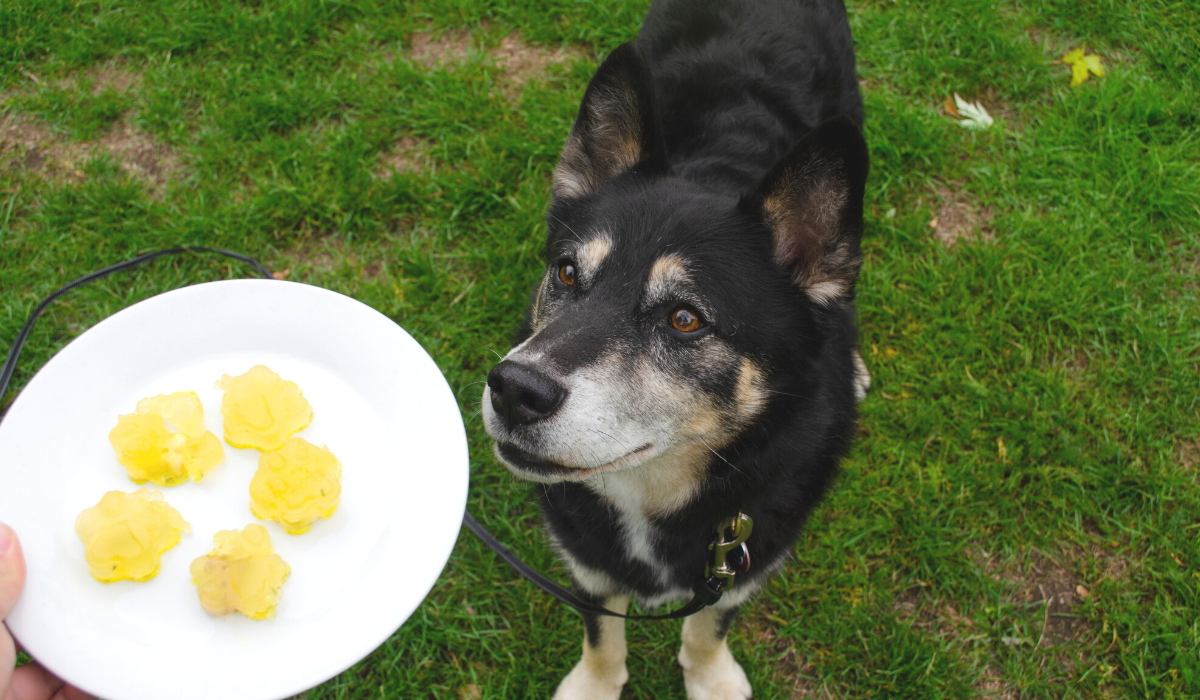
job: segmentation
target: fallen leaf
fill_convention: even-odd
[[[277,280],[286,280],[290,274],[290,269],[283,269],[285,270],[276,271],[272,273],[272,277]]]
[[[1076,592],[1082,599],[1086,599],[1090,597],[1090,590],[1081,584],[1076,586]]]
[[[983,106],[977,101],[973,103],[968,102],[955,93],[955,103],[960,116],[965,117],[958,122],[960,126],[974,130],[985,130],[993,124],[994,120]]]
[[[1077,86],[1088,80],[1090,74],[1102,77],[1106,74],[1101,62],[1100,58],[1097,54],[1085,55],[1086,47],[1081,47],[1071,51],[1063,56],[1062,62],[1071,66],[1072,76],[1071,86]]]
[[[937,229],[939,225],[939,221],[937,217],[934,217],[929,223],[929,228],[933,229]]]
[[[946,110],[948,114],[952,116],[957,117],[961,116],[951,97],[947,97],[943,102],[943,106]]]

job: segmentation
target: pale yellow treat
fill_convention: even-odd
[[[85,545],[85,555],[92,576],[103,583],[126,579],[141,581],[149,580],[158,573],[161,555],[180,541],[182,532],[190,532],[190,527],[179,512],[166,503],[161,493],[143,488],[131,494],[113,490],[105,494],[97,505],[83,511],[76,520],[75,531]]]
[[[250,484],[251,510],[257,518],[277,520],[289,534],[301,534],[308,531],[317,519],[329,517],[339,505],[341,463],[327,448],[315,446],[300,438],[292,438],[278,451],[263,453],[259,459],[259,467]]]
[[[217,436],[203,428],[203,409],[195,391],[186,391],[146,398],[138,402],[135,413],[121,415],[109,438],[118,459],[135,483],[152,482],[160,486],[175,485],[190,477],[198,481],[224,459],[223,449]],[[168,422],[179,431],[171,432]]]
[[[276,450],[283,446],[290,436],[309,425],[313,417],[311,406],[296,383],[285,380],[265,366],[259,364],[237,378],[225,374],[216,386],[225,391],[222,406],[225,441],[234,447],[253,448],[263,451]]]
[[[251,523],[242,530],[223,530],[214,534],[214,549],[210,554],[195,559],[191,565],[192,583],[196,585],[201,605],[211,615],[218,616],[237,611],[250,618],[259,620],[273,617],[282,585],[290,575],[291,567],[273,552],[269,534],[263,526]]]

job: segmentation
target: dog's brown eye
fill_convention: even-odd
[[[673,328],[681,332],[694,332],[705,326],[699,318],[689,307],[680,307],[673,311],[670,317],[670,322]]]
[[[576,278],[576,270],[573,264],[569,263],[565,263],[559,266],[558,275],[559,279],[564,285],[573,286]]]

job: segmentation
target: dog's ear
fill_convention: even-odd
[[[840,116],[826,121],[806,135],[764,178],[753,201],[773,236],[776,262],[790,271],[796,284],[815,302],[826,305],[852,300],[855,283],[861,263],[862,207],[868,164],[867,147],[857,126],[848,117]]]
[[[634,42],[627,42],[616,49],[607,57],[590,82],[571,132],[565,144],[553,178],[553,195],[562,198],[575,198],[594,192],[607,180],[640,165],[648,164],[658,157],[658,139],[652,78],[647,64]]]

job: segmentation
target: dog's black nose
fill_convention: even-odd
[[[554,380],[529,367],[510,361],[502,361],[491,370],[486,382],[491,391],[491,401],[494,409],[503,419],[507,425],[528,424],[547,418],[555,412],[567,394],[567,390]]]

